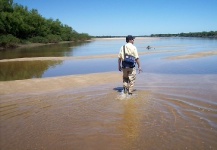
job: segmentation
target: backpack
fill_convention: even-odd
[[[125,44],[123,47],[124,56],[124,60],[122,62],[122,67],[125,68],[134,68],[135,66],[135,57],[131,55],[126,54],[125,51]]]

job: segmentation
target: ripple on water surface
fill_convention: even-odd
[[[68,149],[76,147],[78,149],[87,149],[90,147],[94,149],[171,149],[217,149],[216,141],[217,133],[217,96],[216,92],[217,86],[217,75],[178,75],[156,74],[148,74],[144,73],[137,75],[136,90],[133,96],[129,96],[123,97],[122,92],[121,83],[92,86],[81,88],[68,89],[67,91],[56,91],[53,93],[18,95],[15,97],[12,95],[6,95],[1,97],[1,127],[4,137],[1,141],[1,147],[7,149],[11,149],[15,147],[19,149],[30,149],[43,147],[45,149]]]

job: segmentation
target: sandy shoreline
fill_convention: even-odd
[[[124,40],[127,38],[123,37],[119,37],[115,38],[92,38],[92,40]],[[152,40],[161,39],[159,37],[135,37],[135,40]]]
[[[95,85],[105,84],[115,82],[121,82],[122,74],[119,72],[108,72],[104,73],[96,73],[90,74],[74,75],[57,77],[41,78],[30,79],[24,80],[6,81],[0,82],[0,95],[8,94],[23,93],[35,93],[46,92],[65,89],[70,88],[85,87]]]
[[[17,46],[16,49],[23,48],[28,48],[41,46],[48,45],[60,44],[67,43],[72,43],[75,41],[61,41],[63,42],[55,43],[34,43],[22,44],[18,44],[18,48]],[[125,40],[125,37],[122,37],[118,38],[93,38],[89,40],[86,41],[101,40]],[[159,39],[161,38],[153,37],[136,37],[137,40],[154,40]]]
[[[48,45],[61,44],[68,43],[72,43],[75,41],[61,41],[63,42],[55,43],[32,43],[22,44],[18,44],[18,47],[15,49],[25,48],[29,48],[43,46]]]
[[[22,61],[27,61],[48,60],[65,60],[82,59],[88,59],[105,58],[117,58],[117,54],[106,54],[108,55],[103,55],[85,56],[81,56],[57,57],[40,57],[22,58],[8,59],[4,59],[0,60],[0,62],[5,62]],[[172,59],[170,60],[179,59],[185,59],[196,58],[209,56],[213,55],[217,55],[217,50],[210,50],[212,51],[199,52],[195,52],[195,53],[179,55],[171,56],[162,59]],[[162,50],[160,51],[151,51],[139,52],[139,55],[152,54],[158,53],[175,52],[182,52],[185,50]]]
[[[217,50],[213,50],[211,51],[197,52],[189,54],[174,56],[170,56],[163,59],[172,59],[170,60],[175,59],[182,59],[195,58],[204,57],[213,55],[217,55]]]

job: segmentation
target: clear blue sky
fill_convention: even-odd
[[[37,9],[40,14],[47,19],[51,18],[55,20],[59,19],[62,23],[72,27],[76,31],[80,33],[87,33],[94,36],[99,35],[99,36],[106,35],[126,35],[130,34],[135,35],[147,35],[161,33],[182,33],[208,31],[217,31],[217,0],[14,0],[14,2],[28,7],[29,10],[33,9]]]

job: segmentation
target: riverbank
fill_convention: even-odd
[[[0,52],[2,50],[6,50],[11,49],[9,50],[14,49],[29,48],[38,47],[48,45],[62,44],[67,43],[72,43],[76,41],[62,41],[61,42],[55,43],[31,43],[21,44],[17,44],[12,47],[6,48],[0,47]],[[85,40],[88,41],[92,41],[90,40]],[[77,41],[77,42],[81,42],[79,41]]]
[[[61,44],[68,43],[72,43],[76,41],[60,41],[62,42],[54,43],[32,43],[20,44],[16,44],[15,47],[14,45],[12,49],[29,48],[36,47],[47,45]],[[123,38],[93,38],[89,40],[84,40],[86,41],[101,40],[125,40],[124,36]],[[160,38],[157,37],[136,37],[136,39],[141,40],[155,40]],[[0,50],[5,50],[10,49],[12,48],[6,48],[0,47]],[[78,41],[76,42],[80,42],[82,41]]]
[[[47,45],[51,45],[65,43],[70,43],[74,41],[62,41],[64,42],[52,43],[32,43],[22,44],[18,44],[18,47],[16,48],[28,48],[42,46]]]
[[[126,40],[126,38],[124,37],[119,37],[115,38],[92,38],[92,40]],[[160,37],[135,37],[135,40],[153,40],[160,39]]]
[[[32,43],[20,44],[16,44],[11,47],[6,48],[2,47],[0,47],[0,51],[3,50],[13,49],[28,48],[37,47],[47,45],[59,44],[64,43],[70,43],[74,41],[62,41],[64,42],[54,43]]]

